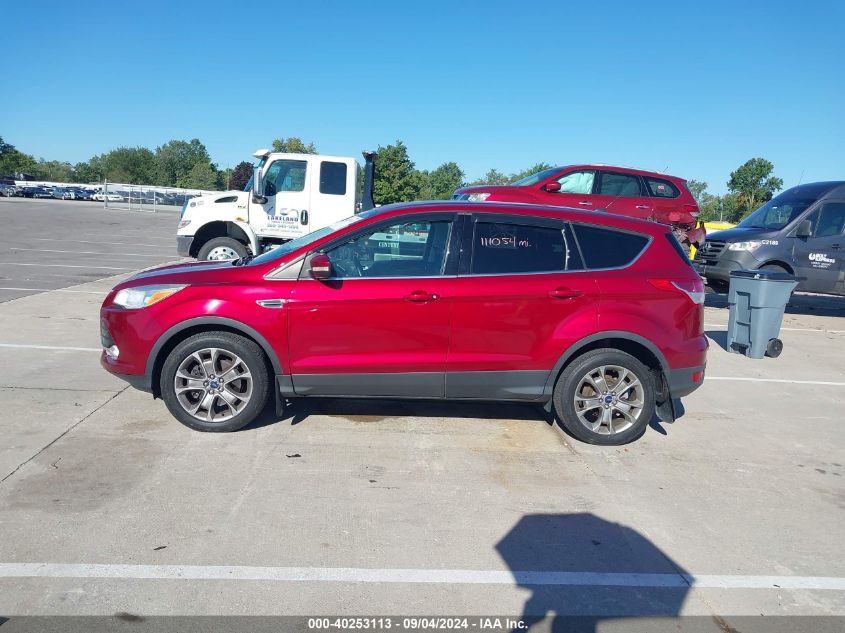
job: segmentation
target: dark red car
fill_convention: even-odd
[[[672,400],[692,392],[703,381],[707,343],[703,333],[703,285],[667,226],[603,213],[515,204],[477,204],[445,201],[380,207],[294,240],[256,258],[227,262],[178,264],[145,271],[114,287],[101,309],[102,365],[136,386],[164,399],[171,413],[187,426],[204,431],[233,431],[250,423],[272,397],[280,414],[288,398],[321,396],[495,400],[541,403],[553,408],[564,427],[582,441],[617,445],[640,437],[656,410],[673,417]]]
[[[602,165],[573,165],[551,168],[534,174],[509,185],[481,185],[457,189],[452,198],[456,200],[521,202],[535,204],[563,206],[588,210],[600,210],[632,217],[655,221],[672,226],[679,241],[689,250],[689,245],[703,243],[705,230],[698,228],[699,207],[689,190],[684,179],[654,172]]]

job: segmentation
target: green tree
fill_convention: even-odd
[[[36,167],[37,163],[34,157],[19,151],[13,145],[6,143],[0,136],[0,175],[11,175],[19,173],[32,173]]]
[[[427,186],[426,199],[446,199],[450,198],[454,191],[462,186],[464,177],[464,173],[455,162],[448,162],[441,165],[432,171],[426,174]]]
[[[31,169],[28,173],[32,174],[36,179],[41,180],[55,182],[69,182],[71,179],[72,167],[69,163],[58,161],[47,161],[40,159]]]
[[[731,173],[727,185],[730,192],[736,195],[736,201],[740,217],[746,215],[762,204],[770,200],[775,192],[783,187],[783,179],[772,176],[774,165],[768,160],[761,158],[752,158]]]
[[[687,187],[695,200],[701,206],[704,200],[705,195],[711,195],[706,193],[708,186],[706,182],[694,180],[691,179],[686,182]]]
[[[407,148],[401,140],[397,140],[395,144],[383,147],[379,146],[375,162],[374,201],[378,204],[388,204],[415,200],[419,198],[426,180],[425,176],[415,169],[415,165],[408,155]]]
[[[154,154],[148,148],[140,147],[118,147],[96,158],[102,167],[103,177],[108,180],[114,182],[134,184],[156,184],[156,163]]]
[[[208,162],[199,162],[191,168],[190,172],[178,180],[176,186],[191,189],[215,190],[218,185],[218,174],[216,169]]]
[[[297,153],[304,154],[317,154],[317,149],[314,143],[309,143],[307,146],[299,137],[290,137],[286,139],[282,138],[275,139],[272,143],[273,152]]]
[[[508,176],[494,168],[492,168],[487,172],[483,178],[474,181],[469,184],[476,185],[482,185],[486,184],[495,185],[502,185],[507,184],[511,181]]]
[[[99,183],[103,181],[105,177],[105,169],[102,160],[102,156],[93,156],[89,161],[77,163],[74,167],[72,173],[71,178],[74,182],[85,183]]]
[[[198,139],[193,139],[189,142],[182,140],[172,140],[157,148],[155,152],[156,176],[156,184],[167,186],[177,186],[178,181],[186,179],[188,175],[197,164],[210,165],[210,159],[207,149]]]
[[[233,190],[243,190],[253,173],[253,167],[248,161],[243,161],[234,167],[229,183],[229,188]]]

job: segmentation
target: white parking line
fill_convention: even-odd
[[[19,266],[42,267],[76,268],[89,269],[119,270],[123,271],[136,270],[132,268],[100,266],[78,265],[58,264],[19,263],[21,262],[0,262],[0,266]]]
[[[775,383],[801,384],[808,385],[835,386],[845,386],[845,382],[816,381],[766,378],[739,377],[706,376],[705,381],[741,381],[752,382]]]
[[[163,245],[159,244],[147,244],[132,242],[112,242],[98,241],[70,240],[51,238],[30,238],[36,241],[46,241],[74,243],[91,244],[123,245],[157,248],[167,248]]]
[[[50,292],[76,293],[83,294],[91,294],[105,296],[109,291],[95,291],[73,290],[60,288],[56,289],[44,288],[35,288],[13,287],[0,287],[0,290],[17,291],[27,291]]]
[[[845,591],[845,578],[812,576],[758,576],[639,573],[617,573],[546,571],[462,570],[296,567],[165,565],[70,564],[43,563],[0,563],[0,578],[98,578],[160,580],[225,580],[248,581],[408,583],[531,585],[605,586],[624,587],[686,587],[753,589],[809,589]]]
[[[841,334],[845,333],[845,330],[836,330],[812,328],[781,327],[780,331],[814,332],[817,333],[828,333]],[[705,323],[704,327],[728,328],[728,323],[721,324],[709,323]]]
[[[179,259],[180,256],[171,255],[151,254],[123,253],[109,253],[85,251],[51,250],[53,249],[36,249],[12,247],[8,250],[15,251],[23,251],[42,252],[53,253],[76,254],[89,254],[107,256],[113,256],[118,258],[129,257],[151,258],[162,259]]]
[[[74,351],[97,352],[101,352],[102,348],[77,347],[61,346],[51,346],[27,344],[20,344],[0,343],[0,348],[38,349],[39,350],[62,351]]]

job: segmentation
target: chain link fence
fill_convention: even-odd
[[[166,187],[133,185],[117,183],[106,183],[93,196],[94,200],[102,201],[105,208],[133,210],[151,212],[174,210],[180,209],[186,201],[198,196],[218,192],[203,190]]]

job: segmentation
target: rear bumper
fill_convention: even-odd
[[[674,399],[680,398],[688,395],[694,391],[702,385],[704,380],[705,365],[700,366],[676,369],[670,369],[666,375],[667,384],[670,396]]]
[[[183,236],[177,235],[177,253],[181,256],[185,257],[189,257],[192,244],[194,236]]]

